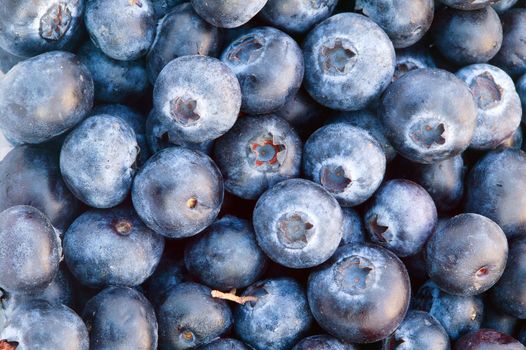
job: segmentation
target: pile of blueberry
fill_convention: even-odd
[[[0,0],[0,183],[0,350],[459,350],[526,350],[526,157],[523,133],[526,121],[526,0],[189,0]]]

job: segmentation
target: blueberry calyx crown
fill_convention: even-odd
[[[40,28],[39,33],[42,38],[51,41],[56,41],[62,38],[68,30],[70,26],[72,19],[71,13],[66,3],[60,1],[60,3],[52,5],[41,18],[40,23]]]
[[[170,100],[170,112],[172,116],[176,121],[184,126],[186,126],[194,124],[200,119],[200,115],[195,112],[197,105],[197,101],[193,99],[189,98],[178,97]]]
[[[502,97],[502,88],[495,81],[492,75],[488,72],[484,72],[473,79],[470,85],[472,91],[478,106],[483,109],[489,109],[499,103]]]
[[[337,38],[332,43],[321,46],[321,54],[319,55],[320,65],[325,72],[335,74],[346,74],[354,65],[356,61],[357,55],[356,51],[348,41]]]
[[[113,224],[113,228],[115,232],[122,236],[126,236],[130,234],[133,228],[133,225],[129,220],[125,219],[118,219],[120,220],[116,220]]]
[[[143,5],[141,0],[129,0],[130,5],[133,6],[139,6],[137,7],[142,8]]]
[[[281,216],[277,223],[277,228],[278,238],[281,243],[288,248],[293,249],[301,249],[305,247],[314,233],[314,226],[306,213],[298,212],[294,212],[292,213],[288,213]]]
[[[351,177],[346,173],[342,166],[329,164],[322,167],[320,177],[320,183],[329,191],[333,193],[341,193],[345,191],[348,186],[352,183]]]
[[[357,255],[353,255],[339,261],[335,267],[334,271],[336,284],[339,286],[341,291],[351,295],[360,294],[371,285],[370,281],[374,278],[374,266],[369,259]]]
[[[389,241],[388,240],[384,235],[389,228],[388,226],[385,226],[379,223],[379,219],[378,215],[374,215],[374,216],[369,222],[369,228],[376,238],[380,243],[386,243]]]
[[[445,125],[442,123],[437,123],[434,125],[428,121],[423,121],[416,123],[411,128],[410,137],[416,144],[422,147],[429,149],[436,145],[445,145],[446,140],[443,136],[445,129]]]
[[[229,53],[228,58],[229,60],[235,63],[250,63],[254,61],[262,52],[263,44],[260,38],[254,35],[250,35],[240,39],[237,43],[233,44],[232,51]]]
[[[248,157],[250,161],[258,170],[265,171],[277,171],[283,163],[286,153],[286,148],[285,144],[280,143],[274,135],[269,132],[269,133],[254,139],[249,142],[249,148]]]

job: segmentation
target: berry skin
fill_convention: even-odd
[[[470,0],[440,0],[442,3],[453,8],[459,9],[462,10],[473,10],[482,9],[492,4],[497,2],[499,0],[480,0],[476,1]]]
[[[198,348],[200,350],[250,350],[246,345],[239,341],[235,339],[229,338],[223,338],[214,341],[208,344]]]
[[[389,350],[393,349],[400,350],[423,349],[444,350],[450,350],[450,344],[448,335],[440,323],[432,316],[426,312],[411,310],[406,317],[398,329],[391,335],[382,342],[382,350]]]
[[[290,33],[306,33],[318,23],[329,17],[334,10],[338,2],[337,0],[312,1],[306,0],[269,0],[263,9],[259,13],[260,18],[274,26]]]
[[[0,213],[0,261],[0,288],[12,293],[33,293],[46,288],[53,280],[57,274],[62,253],[61,241],[58,234],[47,217],[40,211],[33,207],[20,205],[6,209]]]
[[[267,258],[257,244],[255,235],[251,226],[250,222],[231,216],[225,216],[213,224],[186,246],[185,253],[185,264],[188,271],[195,276],[203,283],[215,289],[228,290],[247,287],[261,277],[267,266]]]
[[[503,29],[498,15],[492,7],[488,6],[479,10],[467,11],[450,8],[445,8],[437,12],[433,27],[434,41],[441,54],[451,61],[457,64],[464,64],[485,63],[495,56],[501,47],[503,40]]]
[[[84,20],[92,41],[98,47],[108,56],[116,60],[129,61],[138,59],[144,56],[148,51],[154,39],[156,23],[152,4],[150,0],[115,0],[108,2],[104,0],[88,0],[86,6]]]
[[[326,335],[318,335],[305,338],[297,344],[291,350],[310,350],[314,349],[329,350],[357,350],[358,348],[352,344],[344,343],[333,337]]]
[[[155,83],[153,95],[154,106],[158,113],[159,121],[168,131],[184,141],[195,143],[199,143],[216,139],[228,131],[234,124],[237,119],[241,104],[241,92],[239,83],[231,69],[217,59],[203,56],[184,56],[173,60],[163,68]]]
[[[161,70],[172,60],[178,57],[190,55],[202,55],[216,57],[219,53],[221,42],[220,30],[204,21],[193,9],[189,3],[185,3],[171,9],[166,16],[160,20],[157,30],[155,40],[146,57],[148,76],[152,84],[154,84]]]
[[[365,243],[366,231],[362,222],[362,218],[358,212],[351,208],[342,208],[343,222],[343,234],[340,246],[348,244],[361,243]]]
[[[429,280],[416,292],[412,299],[412,309],[426,311],[439,321],[446,331],[452,341],[456,340],[468,333],[476,331],[480,328],[484,314],[484,302],[480,296],[457,296],[449,294],[440,290],[436,284]]]
[[[210,288],[194,283],[183,283],[176,286],[169,291],[164,302],[159,308],[158,312],[159,332],[159,339],[160,349],[167,349],[180,350],[194,348],[200,345],[205,345],[211,342],[228,331],[232,324],[232,313],[225,301],[212,297]]]
[[[380,185],[384,176],[386,165],[386,160],[383,150],[375,138],[365,130],[345,122],[337,122],[323,127],[314,132],[305,143],[303,154],[303,171],[306,177],[320,184],[336,198],[343,207],[356,206],[366,201]]]
[[[200,152],[180,147],[172,147],[163,150],[152,156],[139,172],[135,178],[132,190],[132,201],[137,212],[146,225],[158,233],[170,238],[180,238],[193,236],[209,226],[216,218],[222,205],[224,192],[223,181],[220,171],[210,158]]]
[[[336,200],[322,187],[310,181],[301,179],[291,179],[279,183],[264,193],[259,199],[253,212],[253,223],[258,243],[262,249],[273,261],[290,268],[309,268],[320,264],[327,260],[336,250],[342,238],[342,214],[341,209]]]
[[[245,116],[239,119],[232,129],[216,141],[214,149],[214,158],[222,172],[225,179],[225,189],[240,198],[249,199],[257,199],[263,192],[277,183],[292,178],[299,177],[301,168],[302,143],[299,137],[286,121],[274,115],[261,115],[259,116]]]
[[[517,77],[526,74],[526,61],[523,59],[526,55],[526,8],[515,8],[504,13],[501,18],[503,30],[503,39],[501,49],[493,59],[491,63],[506,71],[511,77]]]
[[[94,87],[90,72],[75,55],[66,52],[52,51],[30,58],[15,65],[0,81],[0,126],[7,139],[14,144],[28,143],[35,144],[44,142],[64,133],[80,122],[89,112],[93,105]]]
[[[62,146],[60,157],[60,168],[65,182],[68,187],[79,200],[95,208],[109,208],[120,204],[128,194],[136,171],[136,162],[140,150],[133,130],[130,125],[120,118],[104,114],[90,117],[68,135]]]
[[[526,286],[522,282],[526,273],[526,240],[522,239],[514,240],[510,246],[508,261],[505,269],[503,275],[491,291],[491,300],[496,307],[507,314],[522,319],[526,318]]]
[[[391,180],[384,183],[376,193],[369,208],[366,212],[364,218],[366,228],[372,241],[392,251],[399,257],[405,257],[417,254],[434,231],[437,221],[437,213],[435,205],[431,197],[424,188],[415,183],[408,180]]]
[[[255,297],[254,299],[236,307],[234,314],[235,319],[234,332],[240,339],[257,350],[284,350],[289,349],[303,337],[312,324],[312,316],[309,310],[306,296],[302,286],[294,280],[289,278],[279,278],[260,281],[249,287],[242,295],[246,297]]]
[[[387,250],[376,245],[368,244],[351,244],[339,248],[329,261],[310,274],[308,282],[308,298],[311,311],[321,327],[342,341],[360,343],[371,343],[385,338],[395,330],[403,320],[408,309],[410,297],[410,290],[409,277],[403,263],[392,253]],[[384,310],[391,310],[388,314]]]
[[[501,350],[523,350],[526,348],[520,342],[512,337],[490,329],[481,329],[476,332],[471,333],[466,335],[456,342],[454,350],[482,350],[486,349]]]
[[[379,97],[392,79],[395,67],[395,53],[393,45],[386,34],[376,23],[364,16],[352,13],[341,13],[328,18],[319,24],[307,35],[304,45],[305,67],[305,85],[308,92],[317,102],[332,109],[349,111],[362,109]]]
[[[268,0],[226,0],[218,1],[196,0],[192,0],[190,1],[196,12],[208,22],[216,27],[225,28],[236,28],[248,22],[252,18],[264,7]]]
[[[67,188],[60,173],[58,155],[54,150],[37,146],[26,145],[17,147],[10,151],[0,163],[0,211],[16,205],[31,205],[43,212],[57,229],[64,231],[78,214],[79,203],[72,193]],[[16,191],[11,190],[16,188]]]
[[[16,312],[7,325],[0,333],[0,347],[8,344],[7,350],[15,349],[20,350],[46,349],[63,350],[86,350],[90,349],[89,342],[88,332],[85,325],[82,320],[77,314],[67,307],[60,304],[54,305],[42,300],[33,300],[18,307]],[[8,345],[16,345],[13,348]]]
[[[400,1],[396,2],[390,1],[356,0],[355,10],[359,11],[373,20],[385,31],[392,41],[395,48],[403,48],[411,46],[421,39],[429,29],[433,20],[434,14],[434,0]]]
[[[396,150],[404,157],[415,162],[429,164],[449,158],[461,153],[470,145],[476,125],[477,111],[475,101],[471,92],[466,84],[451,73],[438,69],[419,69],[407,73],[390,85],[385,92],[379,106],[379,116],[383,123],[388,138]],[[442,86],[436,90],[435,86]]]
[[[58,1],[36,0],[4,0],[0,6],[0,46],[5,50],[16,56],[29,57],[55,50],[71,50],[77,43],[82,34],[82,17],[87,0],[64,0]]]
[[[164,237],[147,228],[131,208],[122,207],[101,211],[92,210],[84,213],[75,220],[64,236],[64,252],[66,263],[79,282],[93,288],[99,288],[111,285],[136,286],[142,283],[153,273],[159,262],[164,248]]]
[[[466,183],[466,198],[465,211],[482,215],[496,222],[510,239],[523,236],[526,232],[526,197],[522,195],[526,189],[526,155],[523,151],[511,149],[504,149],[486,153],[471,170]]]
[[[301,85],[304,74],[303,52],[294,39],[277,29],[270,27],[258,27],[249,30],[231,43],[223,52],[221,56],[222,62],[229,66],[236,75],[240,83],[242,94],[242,103],[241,110],[246,113],[255,114],[271,113],[283,107],[298,91]]]
[[[489,219],[480,215],[469,213],[456,216],[449,220],[431,236],[427,244],[426,251],[427,272],[431,279],[443,290],[451,294],[466,296],[479,294],[491,288],[500,278],[505,268],[508,254],[508,244],[505,234],[499,226]]]
[[[77,52],[78,58],[90,71],[94,82],[95,94],[95,99],[99,101],[111,103],[122,103],[130,99],[137,98],[145,94],[148,87],[148,79],[144,63],[140,60],[121,61],[113,59],[105,54],[90,41],[88,41],[81,46]]]
[[[83,312],[83,318],[90,332],[90,349],[94,350],[113,349],[121,349],[152,350],[157,348],[157,322],[154,309],[148,300],[140,292],[128,287],[108,287],[87,302]]]

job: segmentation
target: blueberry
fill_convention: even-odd
[[[155,16],[157,19],[161,19],[163,17],[175,7],[180,4],[184,3],[186,1],[184,0],[151,0]]]
[[[90,114],[95,115],[106,114],[118,117],[128,123],[135,133],[137,142],[140,149],[137,161],[137,166],[141,166],[150,158],[150,154],[146,138],[146,121],[143,115],[129,106],[118,104],[107,104],[105,105],[98,105],[93,108]]]
[[[215,139],[227,132],[233,125],[237,119],[241,104],[241,92],[239,83],[231,69],[217,59],[203,56],[183,56],[172,61],[163,68],[156,81],[154,89],[154,106],[159,113],[159,120],[170,132],[187,142],[198,143]]]
[[[291,33],[306,33],[318,23],[329,17],[333,12],[338,2],[337,0],[274,0],[269,0],[260,13],[260,17],[271,25]]]
[[[342,238],[342,212],[336,200],[322,187],[312,182],[301,179],[291,179],[279,183],[264,193],[259,199],[253,212],[253,223],[259,245],[272,260],[282,265],[292,268],[306,268],[315,266],[324,262],[334,253]]]
[[[185,141],[181,138],[177,132],[173,132],[162,124],[159,119],[159,113],[154,108],[149,114],[146,123],[146,140],[151,153],[156,153],[161,150],[173,146],[180,146],[194,150],[200,151],[208,155],[212,153],[214,142],[213,140],[206,141],[201,143],[193,143]]]
[[[146,280],[154,271],[160,260],[164,247],[164,238],[146,227],[132,209],[123,207],[103,211],[95,210],[87,211],[76,219],[64,235],[64,255],[69,268],[78,280],[86,286],[97,288],[112,285],[137,286]]]
[[[232,314],[227,304],[222,300],[212,297],[210,288],[194,283],[183,283],[176,286],[170,290],[164,302],[160,307],[158,313],[160,349],[168,349],[179,350],[192,348],[209,343],[228,331],[232,324]]]
[[[421,185],[431,196],[438,210],[442,212],[447,212],[456,208],[460,203],[463,197],[464,191],[464,178],[465,170],[463,158],[459,155],[431,164],[412,163],[404,165],[408,171],[410,179]]]
[[[519,127],[522,116],[522,111],[520,98],[517,93],[512,79],[502,70],[494,66],[486,64],[477,64],[466,66],[456,73],[457,77],[465,81],[470,88],[475,98],[478,111],[477,124],[470,147],[477,149],[490,149],[494,148],[512,135],[515,130]]]
[[[251,19],[264,7],[268,0],[226,0],[218,1],[196,0],[192,0],[190,1],[196,12],[208,22],[216,27],[227,28],[233,28],[238,27],[246,23]]]
[[[60,168],[66,184],[76,197],[90,206],[98,208],[109,208],[117,205],[123,201],[129,192],[135,172],[135,163],[140,149],[137,143],[135,133],[128,123],[117,117],[104,114],[90,117],[68,135],[62,147],[60,157]]]
[[[387,163],[388,162],[394,159],[396,155],[396,151],[391,144],[385,135],[385,131],[381,122],[375,113],[365,109],[360,111],[348,112],[343,112],[337,115],[335,122],[345,122],[369,132],[376,140],[380,145],[385,155]]]
[[[65,184],[60,173],[58,156],[55,151],[41,147],[27,145],[17,147],[10,151],[0,163],[0,211],[15,205],[31,205],[43,212],[57,229],[64,231],[77,215],[78,201],[68,189]]]
[[[443,290],[451,294],[467,296],[479,294],[491,288],[500,278],[506,265],[508,250],[508,244],[505,234],[497,224],[482,215],[468,213],[457,215],[446,222],[444,227],[437,230],[427,242],[426,253],[427,271],[431,279]]]
[[[385,338],[397,328],[404,318],[409,305],[410,293],[409,277],[403,263],[392,253],[378,246],[370,244],[351,244],[339,248],[329,261],[310,274],[308,285],[308,298],[310,307],[315,318],[323,329],[343,341],[359,343],[371,343]]]
[[[479,10],[467,11],[449,8],[445,8],[437,12],[436,18],[433,31],[435,43],[441,54],[451,61],[458,64],[465,64],[482,63],[487,62],[496,55],[502,45],[503,37],[503,32],[501,23],[499,17],[493,8],[489,6]]]
[[[257,27],[240,36],[229,45],[222,53],[221,60],[233,70],[239,81],[242,93],[242,112],[257,114],[269,113],[277,110],[284,106],[297,92],[302,82],[304,73],[304,65],[302,52],[296,41],[283,32],[271,27]]]
[[[526,234],[526,198],[522,195],[526,189],[526,154],[519,150],[505,149],[486,153],[472,169],[469,175],[466,186],[466,200],[465,211],[480,214],[489,218],[497,223],[510,239]]]
[[[459,340],[455,345],[454,350],[482,350],[486,349],[503,350],[523,350],[526,348],[519,341],[508,335],[489,329],[482,329],[466,335]]]
[[[519,1],[517,0],[498,0],[491,5],[496,12],[500,14],[504,13],[512,7]]]
[[[469,146],[476,125],[477,111],[475,101],[471,92],[466,84],[451,73],[438,69],[418,69],[407,73],[390,85],[383,96],[379,108],[379,115],[385,127],[386,134],[396,150],[403,156],[413,161],[421,163],[432,163],[452,157],[461,153]],[[437,90],[436,86],[442,87]]]
[[[198,348],[200,350],[250,350],[248,347],[241,342],[237,340],[230,338],[222,338],[224,339],[219,339],[212,342],[208,344]]]
[[[292,178],[299,177],[301,169],[302,144],[299,137],[286,121],[274,115],[266,115],[262,116],[246,116],[238,120],[232,129],[216,141],[214,151],[214,158],[223,174],[225,181],[225,188],[236,196],[246,199],[257,199],[263,192],[277,183]]]
[[[28,57],[54,50],[70,49],[75,45],[82,33],[82,17],[86,0],[63,0],[59,1],[37,0],[4,0],[0,6],[0,46],[12,54],[18,56]]]
[[[0,126],[7,139],[14,143],[41,143],[61,134],[70,129],[82,120],[89,112],[93,104],[94,87],[90,72],[79,60],[76,56],[70,53],[55,51],[37,56],[21,62],[12,68],[0,82]]]
[[[267,265],[267,258],[257,244],[255,235],[252,226],[249,222],[233,216],[226,216],[216,222],[187,245],[185,251],[185,264],[188,271],[195,276],[203,283],[210,287],[222,290],[230,290],[236,288],[245,288],[260,278],[264,272]]]
[[[434,0],[400,1],[394,1],[357,0],[354,8],[370,18],[386,31],[395,48],[403,48],[411,46],[421,39],[430,28],[433,20],[434,12]]]
[[[358,348],[351,344],[341,342],[337,339],[327,335],[316,335],[305,338],[300,342],[293,347],[292,350],[311,350],[315,349],[326,350],[357,350]]]
[[[342,208],[343,225],[342,233],[343,231],[342,239],[340,243],[340,246],[348,244],[365,243],[366,231],[362,222],[362,218],[354,209],[350,208]]]
[[[114,0],[109,2],[105,0],[87,0],[84,20],[92,41],[99,48],[107,55],[113,59],[126,61],[135,60],[145,55],[148,51],[154,39],[156,22],[154,14],[153,6],[150,0]]]
[[[193,236],[212,224],[219,212],[223,199],[223,181],[220,171],[210,158],[200,152],[178,147],[173,147],[162,150],[151,157],[138,173],[133,184],[132,195],[133,204],[142,220],[151,228],[160,234],[172,238],[179,238]]]
[[[88,301],[84,309],[83,316],[90,333],[90,350],[115,349],[121,349],[152,350],[157,349],[157,322],[154,310],[149,301],[139,292],[128,287],[108,287]]]
[[[526,240],[522,239],[511,242],[509,254],[508,262],[502,276],[495,286],[491,291],[491,297],[493,302],[497,308],[509,315],[522,319],[526,318],[526,286],[523,282],[526,271]]]
[[[144,94],[149,85],[145,66],[143,60],[123,61],[119,61],[111,58],[105,54],[90,41],[88,41],[81,46],[77,53],[80,61],[89,69],[93,78],[95,89],[95,99],[99,101],[114,103],[122,102],[131,98],[136,98]]]
[[[52,305],[45,301],[35,300],[24,304],[18,307],[16,312],[10,320],[6,328],[1,331],[0,336],[0,348],[8,350],[24,350],[43,349],[66,350],[89,350],[89,343],[88,332],[81,318],[70,309],[63,305]]]
[[[442,0],[438,0],[441,2],[446,5],[456,9],[465,10],[475,10],[482,9],[498,1],[499,0]]]
[[[375,100],[385,89],[392,79],[395,67],[395,52],[392,44],[385,32],[373,21],[364,16],[350,13],[341,13],[328,18],[317,26],[308,34],[304,44],[305,66],[305,86],[310,95],[319,103],[333,109],[342,110],[358,110],[362,109]]]
[[[59,305],[63,304],[71,308],[76,306],[76,293],[73,276],[69,272],[62,264],[61,266],[51,283],[46,288],[35,291],[31,293],[23,294],[11,294],[4,291],[0,290],[0,330],[5,328],[5,321],[7,321],[17,313],[17,309],[18,307],[34,300],[43,300],[53,305]]]
[[[396,65],[393,80],[397,80],[405,74],[416,69],[429,68],[436,68],[436,63],[433,57],[430,52],[426,47],[416,45],[408,48],[396,50]]]
[[[475,331],[479,329],[483,319],[484,309],[484,301],[478,296],[457,296],[449,294],[440,290],[438,286],[429,280],[417,292],[413,297],[412,302],[412,308],[418,310],[429,312],[434,318],[438,320],[452,340],[456,340],[467,333]]]
[[[151,82],[154,83],[162,69],[172,60],[178,57],[189,55],[196,55],[217,56],[219,52],[221,41],[219,29],[209,24],[196,14],[192,7],[189,3],[184,3],[172,9],[159,23],[155,40],[147,56],[147,63],[148,75]]]
[[[384,183],[376,193],[370,207],[365,214],[366,228],[372,241],[392,251],[400,257],[413,255],[419,252],[433,232],[437,222],[437,213],[435,205],[431,197],[423,187],[409,180],[391,180]]]
[[[185,272],[183,259],[174,258],[172,255],[166,255],[161,260],[157,268],[150,278],[145,283],[143,286],[147,296],[154,306],[157,307],[163,303],[170,289],[175,286],[181,283],[185,280]]]
[[[486,303],[486,308],[483,322],[481,328],[493,329],[504,334],[513,335],[519,323],[519,319],[504,313],[494,307],[490,303]]]
[[[251,286],[243,293],[243,297],[250,297],[249,301],[237,306],[234,315],[235,319],[234,328],[235,334],[243,341],[257,350],[284,350],[289,349],[303,337],[312,323],[312,316],[309,309],[305,293],[301,285],[293,279],[287,278],[277,278],[260,281]]]
[[[306,177],[320,184],[334,196],[342,206],[354,206],[362,203],[368,199],[380,185],[384,176],[386,165],[386,158],[382,149],[378,142],[365,130],[351,125],[345,122],[337,122],[321,128],[311,135],[305,144],[303,155],[303,170]]]
[[[443,350],[450,350],[450,345],[449,338],[445,330],[439,322],[432,316],[426,312],[411,310],[397,330],[382,342],[382,350],[389,350],[393,349],[400,350],[424,349]]]
[[[320,105],[313,100],[304,89],[300,89],[294,97],[290,98],[286,104],[275,112],[276,115],[286,120],[298,133],[302,139],[306,139],[312,132],[321,127],[326,117],[327,112],[325,108]]]
[[[0,288],[13,293],[29,293],[44,289],[52,282],[57,273],[62,253],[61,241],[58,234],[47,217],[40,211],[34,207],[19,205],[6,209],[0,213],[0,261]]]
[[[501,18],[504,36],[501,49],[494,58],[492,63],[504,70],[513,77],[514,77],[526,74],[526,62],[524,58],[526,55],[526,9],[521,9],[517,8],[505,12]]]

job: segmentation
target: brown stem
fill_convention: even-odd
[[[257,297],[253,296],[238,296],[235,294],[235,290],[232,291],[228,293],[226,293],[216,290],[212,290],[211,294],[213,298],[217,298],[225,300],[228,300],[243,305],[248,302],[257,301],[258,299]]]
[[[19,343],[14,341],[2,340],[0,340],[0,350],[15,350],[17,347]]]

